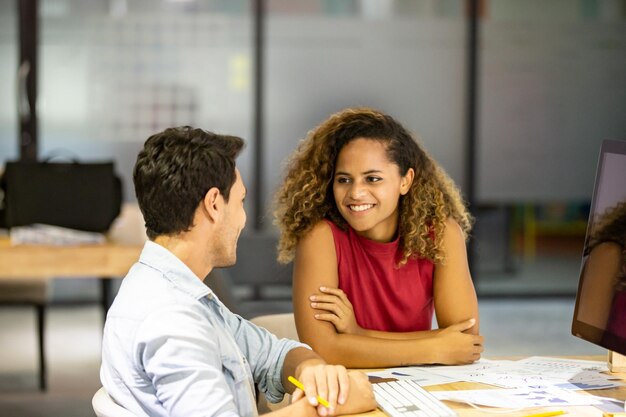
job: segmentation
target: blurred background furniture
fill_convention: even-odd
[[[100,279],[103,289],[108,289],[110,285],[110,278],[119,278],[125,276],[130,267],[138,258],[142,246],[121,244],[113,242],[109,242],[101,245],[90,245],[70,247],[58,246],[39,246],[31,245],[11,246],[9,240],[3,239],[0,243],[0,278],[6,283],[18,284],[27,280],[37,280],[44,281],[54,278],[84,278],[89,277]],[[111,302],[109,293],[105,292],[103,296],[103,309],[107,309]]]
[[[101,301],[104,317],[113,299],[112,283],[118,278],[122,278],[139,257],[145,237],[143,230],[143,221],[136,205],[125,205],[120,216],[109,231],[107,243],[95,245],[65,246],[21,245],[13,246],[7,237],[0,238],[0,304],[9,305],[22,304],[33,305],[37,312],[37,325],[39,373],[38,382],[40,390],[46,390],[45,329],[45,310],[49,299],[50,281],[56,278],[73,279],[82,278],[99,279],[101,288]]]
[[[233,275],[234,282],[239,285],[250,286],[251,292],[250,299],[257,300],[269,297],[266,292],[268,287],[291,286],[292,264],[284,265],[277,262],[277,255],[278,235],[268,232],[251,232],[242,234],[237,244],[237,263],[228,269],[229,273]]]
[[[37,322],[39,346],[39,389],[46,390],[45,331],[45,309],[50,278],[81,278],[90,277],[100,280],[102,289],[102,307],[105,315],[112,301],[111,284],[113,279],[123,277],[138,257],[141,250],[140,246],[111,243],[96,245],[72,247],[44,246],[11,246],[7,239],[1,239],[0,244],[0,304],[33,304],[37,311]]]
[[[250,232],[241,234],[237,246],[237,263],[231,267],[218,270],[223,283],[223,289],[228,289],[234,302],[230,305],[226,304],[232,311],[249,319],[257,316],[280,313],[288,313],[293,311],[291,300],[292,270],[292,264],[282,265],[277,262],[277,253],[278,235],[268,232]]]
[[[273,314],[260,316],[250,319],[253,323],[268,330],[279,338],[285,338],[295,340],[299,340],[295,322],[294,313],[280,313],[278,314]]]
[[[45,391],[47,387],[45,352],[45,336],[44,332],[45,326],[45,308],[48,298],[48,290],[49,286],[46,281],[25,279],[20,281],[12,280],[0,280],[0,305],[18,305],[22,304],[31,305],[36,309],[36,319],[38,350],[38,365],[39,370],[38,381],[39,390]]]

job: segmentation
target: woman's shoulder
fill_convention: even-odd
[[[304,234],[298,242],[296,249],[296,258],[314,256],[316,259],[334,257],[335,255],[335,239],[332,232],[331,227],[326,221],[322,220],[312,226],[310,230]]]
[[[309,231],[305,233],[299,243],[308,244],[319,244],[333,241],[333,228],[334,224],[326,219],[323,219],[314,224]]]
[[[456,241],[460,240],[464,242],[466,237],[465,233],[458,222],[452,217],[448,217],[445,221],[444,226],[443,236],[444,240],[452,240]]]

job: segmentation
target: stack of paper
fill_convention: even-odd
[[[423,386],[438,385],[460,381],[476,382],[493,385],[507,389],[492,390],[440,391],[433,392],[438,398],[485,406],[512,408],[521,408],[541,406],[592,405],[599,404],[600,400],[594,396],[578,394],[572,391],[611,388],[623,385],[619,380],[610,376],[605,362],[543,357],[530,357],[517,361],[483,359],[470,365],[454,366],[428,366],[393,368],[370,373],[371,377],[403,379],[413,379]]]
[[[33,224],[35,225],[14,227],[10,229],[10,237],[12,245],[30,244],[39,245],[52,245],[65,246],[85,244],[100,244],[105,242],[105,236],[100,233],[88,232],[55,226],[40,224]]]

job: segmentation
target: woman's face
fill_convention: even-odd
[[[398,204],[400,196],[406,194],[410,188],[414,174],[413,169],[409,169],[405,175],[401,176],[399,166],[388,160],[385,143],[370,139],[359,138],[350,142],[341,149],[337,158],[333,182],[333,192],[337,208],[344,219],[359,235],[378,242],[389,242],[395,238],[398,222]]]

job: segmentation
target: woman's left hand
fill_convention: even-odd
[[[313,316],[318,320],[325,321],[332,323],[336,329],[338,333],[353,334],[361,334],[364,330],[357,324],[352,304],[341,289],[328,287],[320,287],[321,294],[315,294],[310,297],[311,307],[318,310],[326,311],[328,313],[317,313]]]

